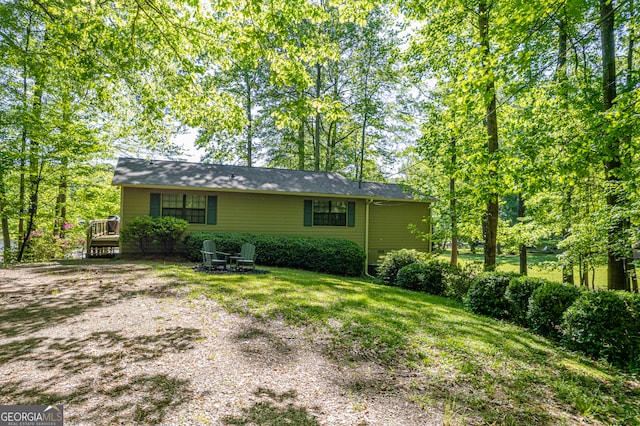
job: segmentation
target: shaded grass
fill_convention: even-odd
[[[297,396],[295,391],[289,391],[282,394],[278,394],[268,389],[260,388],[253,394],[257,397],[262,399],[249,408],[244,408],[241,415],[235,416],[227,416],[223,419],[224,425],[285,425],[308,426],[315,426],[320,424],[314,416],[309,413],[306,408],[301,407],[297,407],[294,403]]]
[[[226,276],[198,273],[183,266],[157,265],[160,273],[177,284],[185,284],[192,297],[204,296],[216,300],[229,311],[262,319],[266,322],[276,319],[315,330],[327,356],[346,365],[374,362],[383,366],[393,375],[402,370],[409,378],[409,399],[427,409],[435,407],[444,411],[450,423],[481,424],[536,424],[541,425],[586,423],[601,424],[640,424],[640,386],[635,379],[607,365],[594,362],[557,347],[553,343],[518,327],[471,314],[451,300],[380,285],[368,280],[332,276],[293,270],[271,268],[271,274]]]

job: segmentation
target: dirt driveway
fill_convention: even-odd
[[[211,300],[188,298],[179,287],[157,276],[148,265],[134,263],[69,261],[0,270],[0,404],[64,404],[65,424],[288,425],[417,425],[442,424],[442,413],[423,409],[408,399],[411,377],[398,377],[376,365],[345,366],[331,363],[316,344],[318,337],[308,330],[292,327],[276,321],[266,322],[227,313]]]

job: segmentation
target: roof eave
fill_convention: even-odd
[[[386,201],[419,203],[434,202],[430,199],[425,200],[412,198],[400,198],[386,197],[364,194],[341,194],[329,193],[307,192],[283,191],[272,191],[266,190],[244,189],[230,188],[196,187],[175,185],[174,186],[134,183],[116,183],[112,182],[112,186],[126,187],[131,188],[141,188],[163,190],[181,190],[215,192],[234,193],[248,193],[253,194],[276,195],[302,196],[311,197],[325,197],[349,199],[362,199],[376,201]]]

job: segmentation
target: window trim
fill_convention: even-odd
[[[166,192],[160,193],[150,193],[150,208],[149,213],[151,217],[178,217],[174,215],[164,215],[163,198],[164,195],[178,196],[182,196],[182,207],[166,207],[166,209],[171,209],[182,210],[182,218],[194,225],[213,225],[217,224],[217,195],[210,195],[185,192],[182,193]],[[187,208],[187,196],[206,197],[204,201],[204,208]],[[204,211],[204,216],[202,222],[192,222],[187,220],[185,214],[187,210],[191,210]]]
[[[341,200],[313,200],[313,226],[346,227],[347,223],[348,209],[346,201]],[[317,205],[322,203],[322,206]]]
[[[303,222],[305,227],[335,227],[339,228],[344,227],[355,227],[355,201],[349,201],[341,199],[304,199],[304,207]],[[346,204],[345,221],[345,225],[323,225],[315,224],[314,203],[315,201],[328,202],[343,202]]]

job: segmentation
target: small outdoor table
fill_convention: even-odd
[[[229,259],[229,264],[231,268],[235,263],[235,268],[233,268],[237,271],[239,268],[238,260],[242,259],[242,256],[231,256],[230,254]]]
[[[217,251],[216,250],[216,254],[223,256],[225,256],[224,257],[226,264],[224,269],[229,269],[230,261],[230,257],[231,255],[232,254],[223,252]]]

